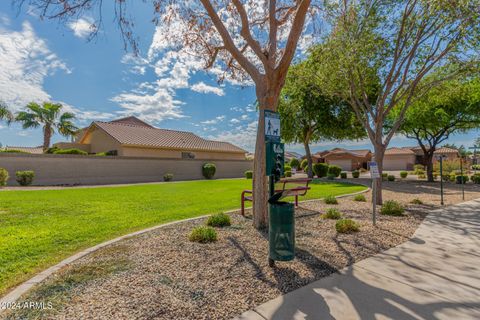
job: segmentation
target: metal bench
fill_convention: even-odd
[[[283,192],[287,196],[295,196],[295,206],[298,206],[298,196],[305,196],[310,189],[309,184],[312,179],[304,178],[292,179],[281,179],[277,185],[280,184],[283,186],[280,188],[275,190],[275,192]],[[241,195],[241,213],[243,217],[245,214],[245,201],[253,201],[253,194],[252,190],[244,190]]]

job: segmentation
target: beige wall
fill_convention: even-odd
[[[74,148],[82,150],[88,153],[91,153],[90,148],[91,147],[90,144],[71,143],[67,142],[58,142],[60,143],[56,143],[52,146],[55,146],[61,149],[70,149]]]
[[[383,166],[383,170],[395,170],[393,171],[400,170],[413,170],[413,167],[415,163],[415,155],[413,154],[411,155],[385,155],[384,157]]]
[[[121,145],[110,136],[102,130],[93,127],[91,132],[87,134],[83,142],[86,144],[90,144],[90,153],[98,153],[105,152],[113,150],[120,150]]]
[[[246,170],[252,170],[254,162],[245,160],[191,160],[126,157],[109,157],[62,155],[7,154],[0,154],[0,166],[8,171],[10,175],[9,185],[18,185],[15,181],[15,172],[22,170],[35,170],[35,185],[74,185],[78,184],[85,185],[113,184],[162,181],[164,173],[174,173],[174,180],[190,180],[203,179],[201,168],[205,162],[214,163],[217,167],[215,178],[236,178],[243,177]]]
[[[194,154],[196,159],[200,159],[205,160],[205,159],[232,160],[245,160],[245,154],[241,153],[206,152],[196,151],[171,150],[150,148],[130,147],[122,146],[119,155],[126,156],[146,157],[169,158],[175,158],[182,159],[182,152],[190,152]]]

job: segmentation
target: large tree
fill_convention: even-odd
[[[13,114],[8,107],[4,104],[0,103],[0,120],[6,120],[9,125],[14,119],[14,115]]]
[[[304,146],[308,163],[307,176],[313,178],[312,161],[310,146],[311,142],[351,139],[358,139],[366,136],[365,130],[356,118],[348,103],[334,96],[323,93],[320,85],[316,78],[316,74],[322,70],[322,65],[308,59],[290,67],[285,86],[282,91],[279,109],[281,116],[281,127],[282,137],[286,143],[300,143]]]
[[[383,161],[385,150],[403,122],[405,113],[416,98],[421,96],[434,87],[478,63],[478,41],[480,25],[478,1],[416,0],[343,0],[333,9],[332,33],[325,45],[317,51],[317,57],[322,61],[329,61],[323,75],[322,88],[347,100],[366,129],[374,148],[375,158],[379,165],[379,170],[383,171]],[[451,67],[430,81],[422,81],[429,74],[448,63],[453,63]],[[389,115],[395,108],[400,108],[396,118],[389,130],[383,130]],[[371,89],[367,84],[376,78],[380,81],[379,90],[374,91],[375,98],[371,96]],[[382,180],[377,178],[377,204],[382,204]]]
[[[480,128],[480,78],[472,80],[453,80],[445,82],[431,90],[412,104],[405,114],[405,119],[400,128],[399,132],[403,134],[407,137],[416,140],[424,153],[424,158],[427,169],[428,181],[434,182],[433,169],[433,162],[434,154],[438,147],[452,135],[456,133],[463,133],[475,128]],[[401,107],[396,107],[390,116],[393,123],[401,111]]]
[[[79,129],[72,122],[76,116],[69,112],[61,113],[63,106],[60,104],[50,103],[46,102],[41,105],[32,102],[27,105],[25,111],[18,112],[15,120],[23,124],[22,125],[23,129],[26,129],[42,127],[43,131],[43,150],[45,151],[49,149],[52,136],[57,132],[63,136],[68,137],[73,137]]]
[[[267,179],[265,169],[264,120],[264,110],[277,111],[280,92],[284,84],[287,72],[296,51],[298,41],[304,29],[307,14],[316,12],[313,8],[313,0],[265,0],[261,1],[251,0],[195,0],[191,1],[153,0],[155,15],[155,22],[171,27],[163,41],[177,43],[179,48],[205,61],[205,67],[210,68],[216,65],[222,67],[228,76],[254,82],[259,108],[259,118],[255,150],[253,207],[254,225],[258,228],[266,227],[268,221],[267,200]],[[93,28],[96,32],[101,25],[102,7],[106,2],[101,0],[64,0],[60,1],[42,0],[15,0],[21,3],[27,3],[39,9],[42,18],[54,18],[66,21],[72,18],[77,19],[83,15],[96,15],[97,21]],[[132,30],[133,24],[126,0],[110,0],[115,5],[116,19],[125,39],[135,51],[138,47],[136,36]]]

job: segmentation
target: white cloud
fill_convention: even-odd
[[[9,17],[7,15],[0,13],[0,25],[9,26],[11,22]]]
[[[65,63],[58,58],[48,47],[45,41],[36,35],[30,23],[24,21],[21,31],[14,31],[0,27],[0,98],[14,110],[16,111],[32,101],[42,101],[51,100],[51,96],[43,89],[43,85],[45,78],[52,75],[59,70],[69,73],[70,72]]]
[[[225,94],[224,90],[222,88],[211,86],[208,85],[203,82],[201,82],[194,84],[191,88],[191,90],[196,92],[203,93],[211,93],[215,94],[219,96],[224,96]]]
[[[257,129],[257,121],[253,121],[245,125],[237,127],[235,130],[227,131],[222,132],[217,135],[212,135],[207,138],[219,141],[227,141],[247,150],[253,152],[255,148],[255,144]]]
[[[211,125],[216,124],[223,121],[224,119],[225,121],[226,116],[224,115],[220,115],[222,116],[217,116],[216,118],[209,120],[207,120],[200,123],[207,125]]]
[[[78,20],[68,23],[68,27],[72,30],[75,36],[84,39],[88,37],[90,35],[96,30],[96,27],[92,18],[87,17],[85,18],[79,18]]]
[[[231,123],[236,124],[241,122],[239,119],[233,118],[230,120]]]

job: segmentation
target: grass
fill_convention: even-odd
[[[242,190],[251,188],[252,180],[242,179],[231,179],[227,180],[209,180],[128,186],[27,191],[0,191],[0,295],[9,288],[29,278],[34,274],[81,250],[122,235],[156,225],[193,217],[240,208],[240,194]],[[367,187],[357,185],[337,183],[322,183],[316,182],[311,184],[312,188],[303,199],[321,198],[327,195],[339,195],[361,191]]]

